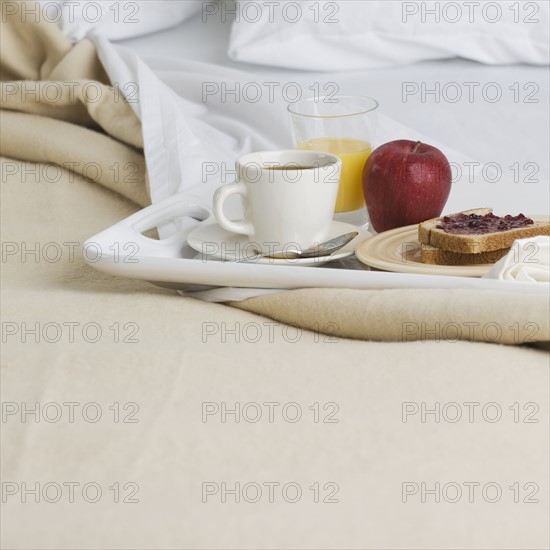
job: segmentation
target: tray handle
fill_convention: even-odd
[[[159,257],[176,257],[180,255],[183,248],[187,246],[187,236],[189,229],[180,231],[167,238],[158,240],[147,237],[142,234],[151,229],[168,224],[179,218],[188,218],[198,221],[204,221],[212,216],[211,210],[200,201],[185,193],[173,196],[143,209],[93,237],[85,242],[84,246],[99,246],[102,256],[114,255],[116,251],[126,248],[133,248],[133,253],[138,251],[139,255]]]

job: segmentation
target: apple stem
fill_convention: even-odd
[[[419,141],[417,141],[413,148],[412,153],[416,153],[416,152],[418,148],[421,144],[421,142]]]

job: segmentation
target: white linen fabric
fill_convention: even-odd
[[[227,55],[227,43],[231,30],[231,22],[221,12],[205,21],[198,17],[166,31],[126,41],[124,47],[93,38],[109,75],[124,91],[126,83],[132,84],[127,90],[140,92],[130,100],[144,122],[144,131],[154,133],[145,143],[153,203],[179,191],[194,191],[209,200],[208,190],[232,181],[235,160],[242,154],[255,150],[293,147],[290,124],[286,111],[288,103],[312,93],[317,96],[333,93],[374,97],[380,104],[375,146],[391,139],[420,139],[440,147],[453,165],[453,188],[445,210],[449,212],[487,206],[500,215],[514,213],[543,214],[550,201],[549,176],[549,88],[547,68],[533,65],[510,66],[487,66],[463,60],[432,61],[404,67],[330,73],[313,73],[262,67],[231,61]],[[161,168],[168,162],[174,179],[168,180]]]
[[[87,36],[96,44],[100,58],[110,77],[124,89],[126,85],[136,83],[131,89],[138,90],[139,100],[132,104],[142,123],[152,203],[160,201],[182,191],[210,206],[215,189],[222,184],[231,182],[235,174],[234,163],[240,156],[253,151],[292,148],[290,126],[284,101],[264,101],[253,103],[243,101],[229,102],[221,93],[208,98],[208,90],[225,88],[234,91],[247,81],[246,75],[236,70],[219,67],[214,68],[194,62],[177,63],[173,60],[155,61],[157,70],[164,68],[162,63],[171,68],[170,86],[160,80],[150,68],[134,52],[112,44],[101,34],[94,32]],[[423,140],[441,148],[449,158],[463,165],[471,161],[468,157],[380,113],[378,123],[377,142],[382,143],[396,139]],[[234,198],[227,201],[229,211],[235,215],[240,214],[240,204]],[[168,225],[160,228],[161,237],[167,237],[182,226]]]
[[[233,59],[257,64],[316,71],[340,71],[415,63],[419,61],[460,57],[488,64],[504,64],[523,63],[547,65],[549,61],[549,3],[545,1],[523,3],[503,1],[494,2],[438,1],[413,2],[334,0],[308,0],[299,3],[283,0],[274,7],[260,2],[237,2],[236,16],[232,31],[229,53]]]
[[[550,237],[546,236],[540,236],[535,238],[521,239],[516,241],[507,255],[497,262],[485,276],[487,278],[493,278],[503,280],[513,280],[535,282],[550,282]]]
[[[202,0],[140,0],[129,2],[102,0],[98,2],[91,2],[87,0],[39,0],[44,7],[46,17],[59,23],[64,34],[73,41],[78,41],[93,29],[98,30],[109,39],[115,41],[148,34],[175,26],[199,12],[202,7]]]

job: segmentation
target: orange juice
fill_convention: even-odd
[[[362,182],[363,169],[372,151],[372,146],[367,142],[353,139],[341,138],[316,138],[299,144],[297,148],[324,152],[336,155],[342,159],[342,169],[335,211],[337,213],[354,211],[365,207]]]

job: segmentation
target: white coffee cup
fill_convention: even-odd
[[[246,155],[236,162],[237,182],[221,186],[215,193],[213,204],[214,215],[220,226],[227,231],[246,235],[260,251],[268,253],[276,250],[303,249],[325,240],[328,236],[332,221],[341,171],[342,162],[337,156],[322,152],[291,150],[258,152]],[[223,203],[232,193],[241,195],[244,217],[241,221],[230,221],[223,212]]]

